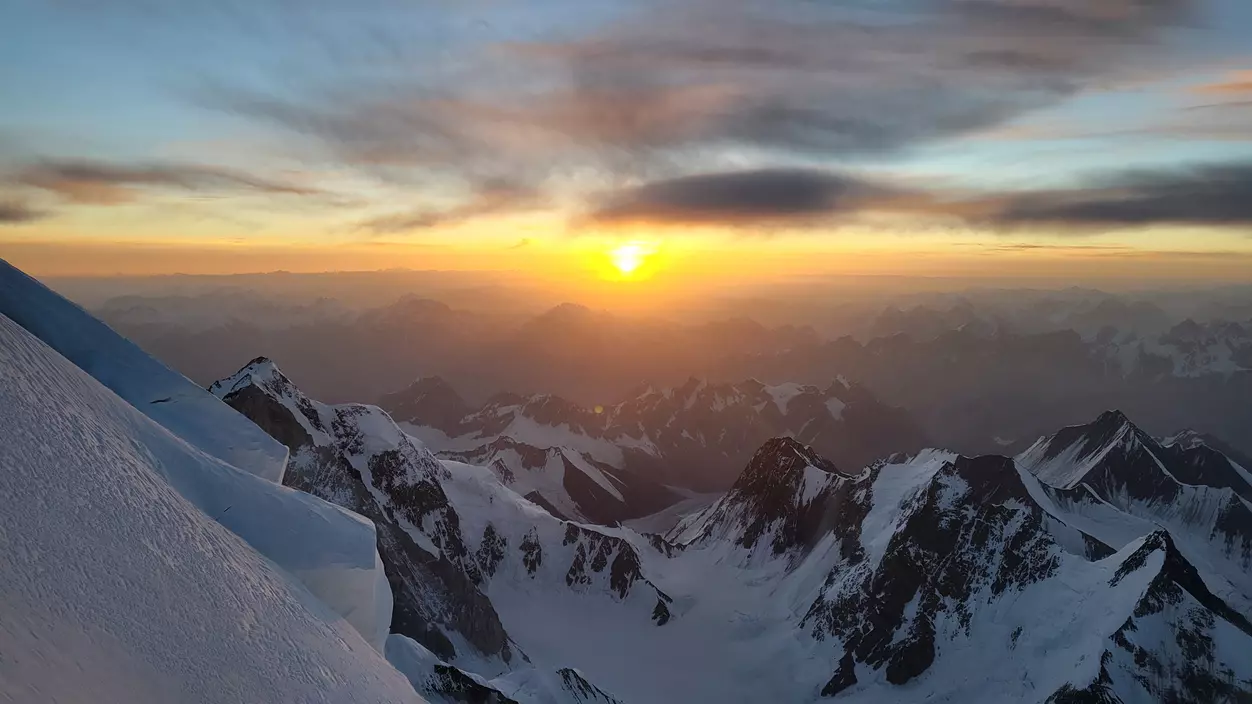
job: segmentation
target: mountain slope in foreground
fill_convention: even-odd
[[[353,615],[337,613],[258,549],[289,558],[288,569],[324,567],[309,579],[355,592],[362,583],[352,575],[359,572],[371,585],[375,559],[370,527],[344,512],[218,461],[155,423],[8,318],[0,314],[0,493],[0,532],[5,546],[0,552],[0,700],[19,702],[419,702],[414,690],[352,626]],[[323,543],[300,548],[290,533],[307,530]],[[353,553],[353,525],[368,551]],[[330,528],[348,526],[345,539]]]

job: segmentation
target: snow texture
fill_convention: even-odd
[[[371,619],[336,612],[291,575],[292,571],[354,599],[376,586],[376,552],[359,549],[371,540],[371,528],[346,513],[221,462],[165,430],[4,315],[0,318],[0,504],[0,644],[0,700],[18,702],[232,702],[419,702],[421,698],[351,624],[366,632]]]
[[[82,309],[0,259],[0,312],[40,339],[144,414],[195,447],[229,464],[274,482],[281,482],[287,459],[286,448],[191,381],[168,368]]]

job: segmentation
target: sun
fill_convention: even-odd
[[[642,243],[630,242],[621,245],[609,251],[610,260],[622,275],[629,275],[635,272],[643,262],[648,253]]]
[[[631,282],[649,279],[655,274],[660,262],[662,249],[659,242],[643,239],[616,239],[593,244],[587,251],[589,267],[602,279],[608,281]]]

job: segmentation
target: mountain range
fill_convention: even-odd
[[[400,440],[442,488],[441,515],[457,515],[467,562],[439,551],[477,584],[470,601],[491,603],[508,644],[509,656],[466,647],[438,652],[439,641],[473,642],[447,620],[440,639],[412,632],[431,668],[451,667],[480,683],[505,682],[518,660],[550,675],[571,667],[596,691],[622,701],[879,701],[1234,701],[1252,691],[1252,670],[1243,650],[1252,644],[1250,563],[1249,472],[1192,433],[1158,442],[1116,411],[1043,438],[1019,455],[967,457],[939,449],[903,454],[848,472],[793,437],[762,442],[726,494],[703,509],[684,516],[664,535],[570,521],[509,488],[498,469],[435,457],[376,407],[358,407],[367,424],[340,423],[350,439],[372,427],[361,443],[367,455]],[[238,409],[251,389],[285,398],[289,416],[329,418],[329,408],[299,398],[271,363],[262,359],[214,388]],[[445,528],[408,522],[401,526],[429,551]],[[568,409],[540,404],[523,417],[542,419],[544,407],[568,420]],[[403,516],[406,499],[392,491],[391,512]],[[363,483],[379,482],[377,471],[360,471]],[[364,459],[358,467],[380,466],[381,460]],[[427,379],[432,395],[446,386]]]
[[[719,384],[693,378],[680,386],[662,389],[648,388],[615,405],[586,408],[556,396],[500,394],[473,411],[443,379],[426,377],[378,402],[431,449],[444,457],[495,468],[505,483],[516,483],[522,494],[536,493],[560,513],[604,523],[654,512],[676,498],[665,486],[698,491],[724,491],[734,480],[738,471],[762,443],[773,437],[790,436],[812,445],[844,466],[861,466],[896,452],[915,452],[928,444],[924,432],[906,411],[883,404],[865,389],[839,376],[824,388],[790,383],[767,385],[755,380]]]
[[[1245,454],[1252,454],[1252,441],[1244,429],[1251,423],[1252,301],[1246,288],[1113,294],[1095,290],[972,289],[956,293],[902,294],[869,298],[791,299],[768,308],[788,315],[766,314],[748,301],[718,309],[720,316],[673,320],[615,314],[571,304],[519,308],[504,305],[509,296],[497,290],[486,307],[465,289],[426,286],[400,298],[391,284],[389,303],[348,304],[346,287],[301,285],[300,295],[259,293],[279,286],[284,276],[248,278],[257,290],[211,290],[196,296],[181,288],[172,296],[118,297],[96,304],[104,320],[160,359],[204,386],[229,374],[262,351],[282,365],[285,373],[311,395],[329,402],[376,400],[417,378],[439,376],[469,402],[466,414],[500,393],[556,396],[585,408],[611,408],[637,397],[644,388],[680,388],[691,376],[719,386],[756,378],[770,387],[793,382],[826,388],[841,375],[887,404],[908,410],[929,441],[968,454],[1015,452],[1057,427],[1081,422],[1108,408],[1121,408],[1152,434],[1164,436],[1188,427],[1218,437]],[[365,289],[388,282],[389,275],[347,277]],[[734,474],[723,467],[709,485],[724,489]]]
[[[180,701],[402,701],[571,703],[819,701],[1236,702],[1252,698],[1252,475],[1239,456],[1191,431],[1158,439],[1116,410],[1044,435],[1012,456],[920,449],[840,450],[839,434],[859,403],[884,407],[841,379],[828,386],[692,383],[589,412],[549,396],[493,400],[478,410],[448,409],[450,387],[427,379],[428,395],[401,395],[390,407],[323,403],[308,396],[269,359],[259,357],[204,391],[42,286],[7,267],[0,269],[0,396],[5,402],[1,526],[8,549],[0,553],[0,630],[6,644],[0,688],[5,696]],[[725,493],[689,511],[670,510],[672,524],[653,532],[591,520],[592,498],[645,486],[681,495],[642,463],[614,465],[594,454],[645,439],[653,462],[684,464],[680,448],[704,433],[695,456],[728,463],[753,444]],[[440,453],[470,452],[506,437],[529,445],[546,433],[574,487],[596,485],[603,493],[556,490],[540,471],[435,455],[423,431],[481,443]],[[878,456],[860,465],[824,455],[827,436],[836,450]],[[701,416],[743,435],[740,445],[711,435]],[[759,426],[778,427],[781,437],[752,439]]]

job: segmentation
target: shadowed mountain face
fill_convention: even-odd
[[[504,479],[536,491],[556,506],[570,506],[558,490],[542,487],[541,475],[556,473],[567,462],[593,477],[606,476],[600,484],[610,493],[623,495],[616,510],[608,499],[592,496],[574,498],[575,513],[601,522],[633,517],[658,510],[665,493],[656,489],[657,483],[706,491],[726,488],[760,445],[771,438],[787,436],[812,445],[842,466],[859,467],[897,451],[915,451],[926,445],[926,437],[907,412],[883,404],[863,388],[840,378],[825,389],[795,384],[769,386],[753,380],[734,384],[712,384],[694,379],[681,386],[661,390],[651,389],[615,406],[588,409],[554,396],[497,395],[481,408],[454,421],[447,412],[451,389],[439,379],[424,379],[399,392],[383,397],[380,403],[443,456],[498,467]],[[566,484],[586,479],[565,472]],[[533,486],[523,480],[533,476]]]
[[[1154,435],[1167,435],[1188,427],[1224,438],[1245,455],[1252,451],[1246,427],[1252,426],[1252,368],[1244,361],[1252,347],[1252,339],[1243,327],[1213,323],[1197,331],[1178,330],[1149,337],[1131,333],[1088,338],[1071,329],[1032,333],[997,329],[991,332],[968,326],[927,337],[902,334],[860,342],[849,337],[793,348],[775,355],[750,355],[722,361],[710,375],[715,379],[736,379],[752,376],[770,382],[823,383],[838,373],[856,381],[885,403],[908,409],[931,438],[967,453],[1018,451],[1038,436],[1060,426],[1080,422],[1108,408],[1122,408]]]
[[[610,404],[644,382],[673,384],[706,367],[731,351],[747,354],[775,353],[818,340],[811,327],[767,326],[741,317],[689,324],[614,315],[564,303],[536,315],[507,312],[500,306],[469,310],[410,294],[384,306],[355,310],[323,299],[304,305],[269,300],[257,294],[218,292],[198,297],[113,298],[98,311],[103,319],[154,355],[197,382],[207,384],[232,372],[262,349],[281,364],[288,375],[315,396],[337,402],[374,399],[414,378],[437,375],[449,380],[458,391],[477,402],[504,390],[558,394],[585,404]]]

